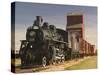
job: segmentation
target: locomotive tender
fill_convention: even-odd
[[[21,40],[20,52],[19,52],[21,59],[21,64],[22,68],[24,66],[31,66],[35,65],[39,64],[37,65],[42,65],[44,68],[46,65],[58,63],[62,63],[66,60],[64,59],[68,59],[69,58],[71,54],[71,50],[68,47],[68,37],[67,32],[61,29],[56,28],[54,25],[49,25],[48,22],[43,22],[43,20],[41,16],[36,16],[36,20],[34,22],[33,26],[32,26],[27,29],[26,36],[26,40]]]

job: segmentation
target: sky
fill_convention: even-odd
[[[67,23],[67,19],[66,16],[70,13],[82,13],[84,17],[84,35],[85,35],[84,39],[88,41],[90,43],[96,45],[97,48],[97,7],[89,6],[78,6],[74,5],[76,6],[72,5],[61,5],[47,4],[31,3],[20,2],[16,2],[15,11],[15,50],[19,50],[20,48],[20,43],[21,45],[20,40],[26,39],[25,38],[26,29],[30,26],[32,26],[35,19],[36,19],[35,16],[41,16],[43,17],[43,21],[45,21],[49,23],[49,24],[53,24],[54,25],[58,28],[64,29],[65,31]]]

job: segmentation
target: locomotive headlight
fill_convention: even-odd
[[[32,48],[32,45],[30,45],[30,48]]]

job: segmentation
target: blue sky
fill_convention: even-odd
[[[44,21],[46,21],[50,23],[48,24],[53,24],[58,28],[66,29],[67,20],[66,17],[68,13],[82,13],[84,16],[84,22],[85,30],[84,34],[85,32],[85,36],[84,38],[91,43],[97,45],[97,7],[83,6],[66,5],[59,5],[55,4],[57,5],[51,4],[41,4],[29,3],[17,2],[16,5],[15,21],[15,28],[16,26],[15,33],[15,34],[16,39],[15,37],[16,44],[15,45],[16,49],[19,49],[20,43],[20,41],[18,40],[25,39],[25,35],[27,27],[31,26],[32,25],[34,20],[35,20],[35,16],[39,16],[38,15],[43,17]]]

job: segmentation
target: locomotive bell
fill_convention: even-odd
[[[44,29],[48,29],[48,25],[49,26],[48,22],[44,22],[43,26],[41,27]]]

